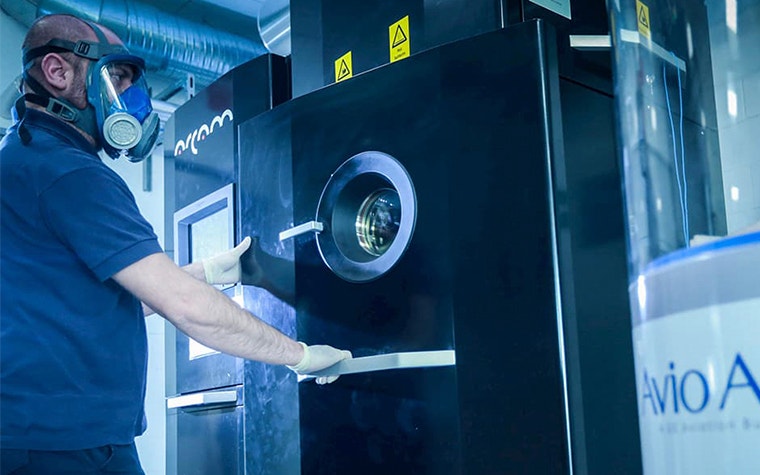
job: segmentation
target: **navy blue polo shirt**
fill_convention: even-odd
[[[24,122],[33,139],[26,145],[22,144],[15,124],[0,143],[0,277],[0,445],[7,449],[70,450],[129,443],[145,430],[144,411],[147,353],[145,323],[140,301],[111,279],[115,273],[149,255],[162,252],[151,226],[140,214],[134,198],[124,181],[101,161],[90,144],[72,128],[49,115],[29,109]]]

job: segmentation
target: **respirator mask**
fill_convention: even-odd
[[[24,79],[34,92],[25,94],[19,101],[26,100],[45,107],[48,112],[76,126],[97,140],[107,155],[114,159],[124,157],[133,162],[138,162],[149,156],[156,143],[160,128],[160,120],[152,108],[148,87],[144,76],[145,64],[141,58],[130,54],[124,46],[109,44],[105,36],[99,28],[90,22],[86,22],[97,35],[98,42],[84,41],[73,42],[60,39],[53,39],[43,46],[24,51]],[[88,106],[83,110],[77,108],[67,100],[53,97],[28,72],[36,58],[52,52],[69,52],[92,61],[87,70],[86,83]]]
[[[144,62],[135,56],[120,54],[104,56],[95,65],[91,66],[88,75],[88,101],[95,110],[98,127],[104,151],[113,158],[123,156],[133,162],[142,160],[150,154],[156,142],[160,126],[159,118],[152,108],[150,97],[144,75]]]

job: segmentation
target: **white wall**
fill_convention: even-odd
[[[741,0],[736,2],[736,31],[727,27],[726,6],[730,0],[709,0],[707,4],[710,21],[710,33],[723,177],[728,229],[729,233],[739,230],[760,221],[760,125],[760,0]],[[728,24],[733,24],[733,20],[729,19]]]
[[[149,352],[148,363],[147,392],[145,404],[148,427],[147,432],[135,440],[145,473],[152,475],[163,475],[166,471],[166,414],[165,391],[165,320],[156,314],[146,318]],[[152,155],[150,164],[146,161],[142,163],[131,163],[126,160],[113,160],[106,156],[103,160],[125,180],[135,196],[140,211],[152,226],[163,248],[164,231],[163,147],[159,144]],[[150,191],[143,190],[143,175],[148,164],[151,170]]]
[[[22,25],[0,10],[0,94],[5,91],[17,76],[21,74],[21,59],[20,55],[21,47],[27,29]],[[10,125],[10,120],[0,117],[0,132]]]

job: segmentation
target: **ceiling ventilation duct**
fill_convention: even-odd
[[[154,71],[171,78],[182,79],[192,73],[199,88],[206,85],[236,66],[268,52],[267,48],[261,38],[254,40],[216,29],[206,25],[181,18],[139,1],[89,0],[30,0],[26,2],[2,0],[2,8],[18,21],[28,27],[36,17],[51,13],[71,13],[103,25],[114,31],[125,43],[132,53],[145,59],[149,71]],[[277,42],[277,34],[274,30],[268,34]],[[287,42],[289,51],[289,21],[287,21]],[[34,14],[30,15],[29,9],[34,9]]]

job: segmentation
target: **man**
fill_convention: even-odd
[[[351,356],[349,352],[322,345],[308,346],[291,339],[239,307],[208,283],[231,283],[240,278],[240,256],[250,244],[250,238],[230,252],[180,269],[162,252],[151,227],[140,214],[127,185],[98,158],[97,151],[137,161],[151,153],[159,127],[146,90],[143,60],[129,54],[117,36],[107,28],[67,15],[49,15],[34,22],[23,44],[24,94],[14,108],[18,119],[0,143],[2,214],[0,218],[1,329],[0,360],[2,378],[0,390],[2,474],[93,473],[142,473],[133,440],[145,430],[143,407],[147,354],[144,314],[155,310],[192,338],[205,345],[236,356],[289,367],[299,374],[310,374]]]

